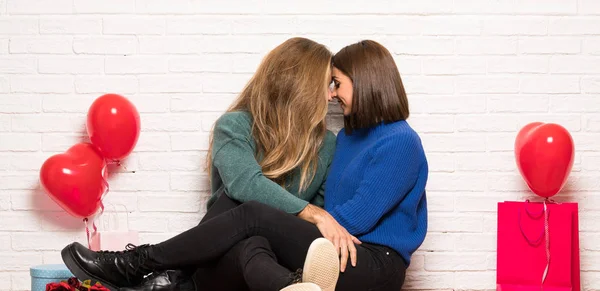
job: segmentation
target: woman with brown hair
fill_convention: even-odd
[[[347,237],[333,240],[336,247],[342,255],[342,270],[346,263],[344,253],[355,252],[358,259],[357,266],[340,275],[337,290],[400,290],[404,282],[406,268],[410,265],[412,255],[423,242],[427,231],[427,208],[425,187],[428,179],[428,164],[420,138],[406,120],[409,116],[408,100],[399,72],[392,56],[384,46],[372,40],[365,40],[345,47],[333,56],[333,75],[334,89],[330,100],[337,99],[344,113],[344,129],[337,134],[336,150],[326,183],[325,210],[351,234],[363,243],[354,247],[354,237]]]

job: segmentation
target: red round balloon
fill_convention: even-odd
[[[105,94],[96,99],[91,106],[88,111],[86,127],[91,143],[95,145],[106,159],[111,160],[121,160],[130,154],[133,150],[139,138],[140,130],[140,117],[138,112],[134,105],[126,98],[117,94]]]
[[[97,149],[91,143],[78,143],[71,147],[64,153],[54,155],[48,158],[43,164],[40,171],[40,181],[43,188],[52,199],[70,214],[76,217],[83,218],[91,216],[97,211],[101,204],[101,199],[107,188],[106,180],[107,174],[106,162]]]
[[[530,189],[536,194],[542,197],[548,198],[558,193],[565,186],[573,164],[575,151],[572,137],[565,128],[557,124],[551,123],[533,122],[523,127],[519,132],[516,138],[514,147],[516,160],[519,171]]]

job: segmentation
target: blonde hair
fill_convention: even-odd
[[[309,39],[297,37],[289,39],[278,46],[266,55],[253,76],[227,111],[246,111],[252,115],[252,136],[255,142],[257,151],[254,156],[261,157],[259,163],[265,176],[284,187],[289,176],[295,168],[300,167],[301,171],[300,182],[300,191],[305,190],[313,179],[318,162],[318,154],[326,133],[327,95],[330,78],[332,53],[324,46]],[[213,133],[211,131],[207,162],[207,169],[210,175]]]

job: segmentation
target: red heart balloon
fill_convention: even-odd
[[[53,155],[46,160],[43,164],[40,171],[40,181],[42,186],[49,196],[66,211],[71,215],[82,218],[88,217],[94,214],[100,206],[102,197],[107,188],[106,180],[107,174],[106,162],[98,150],[91,143],[78,143],[68,149],[65,153]]]
[[[514,148],[517,165],[520,173],[531,190],[536,194],[542,197],[548,198],[558,193],[565,186],[573,164],[575,151],[572,137],[565,128],[557,124],[551,123],[533,122],[523,127],[517,135],[515,142]]]
[[[86,127],[91,143],[95,145],[106,159],[113,160],[121,160],[130,154],[133,150],[139,138],[140,132],[140,117],[136,108],[129,100],[122,96],[117,94],[105,94],[96,99],[92,104],[88,111]]]

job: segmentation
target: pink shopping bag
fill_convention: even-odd
[[[578,203],[536,203],[528,202],[498,202],[497,266],[497,291],[580,291],[580,266],[578,216]]]
[[[128,225],[128,215],[127,208],[123,205],[122,205],[125,209],[126,223],[119,222],[119,212],[116,211],[112,212],[103,211],[99,220],[99,228],[93,231],[89,239],[89,249],[96,251],[104,250],[111,251],[120,251],[125,249],[126,245],[130,243],[135,245],[139,245],[139,234],[137,231],[129,230]]]

